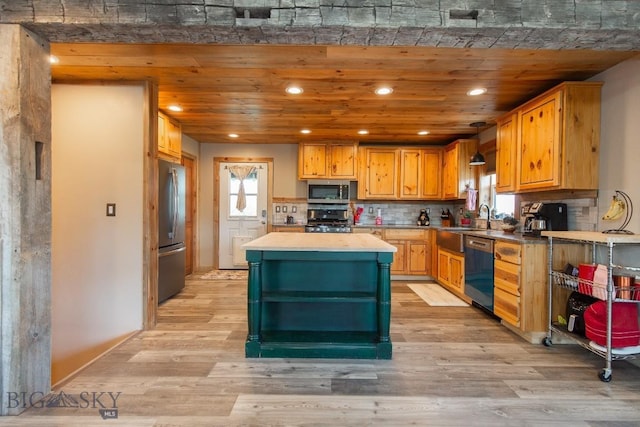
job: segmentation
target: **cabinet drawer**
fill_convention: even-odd
[[[520,297],[508,293],[499,288],[494,288],[494,314],[501,318],[503,320],[517,327],[520,327]]]
[[[522,256],[522,246],[519,244],[510,243],[501,241],[496,241],[494,248],[495,259],[505,261],[511,263],[520,265]]]
[[[414,229],[384,229],[384,238],[392,240],[426,240],[428,237],[428,230]]]
[[[513,295],[520,296],[520,279],[521,267],[518,265],[509,263],[496,259],[494,263],[494,286]]]

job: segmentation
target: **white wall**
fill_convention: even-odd
[[[218,233],[213,226],[213,201],[214,191],[219,191],[213,188],[214,183],[213,158],[218,157],[265,158],[274,158],[274,198],[306,198],[306,190],[304,181],[297,181],[297,160],[298,148],[297,144],[201,144],[200,151],[199,174],[199,247],[199,268],[204,269],[212,267],[214,263],[214,239]]]
[[[138,86],[53,85],[52,90],[52,375],[53,384],[85,364],[133,331],[141,329],[143,322],[142,282],[143,190],[143,89]],[[106,203],[116,203],[116,217],[106,217]]]
[[[640,180],[640,118],[638,114],[640,110],[640,59],[626,61],[596,76],[592,80],[603,81],[600,154],[600,174],[598,207],[599,219],[605,213],[615,190],[621,190],[628,194],[634,203],[635,212],[627,229],[637,234],[640,233]],[[600,220],[598,226],[598,230],[616,228],[620,225],[620,221],[612,222]]]
[[[200,145],[197,141],[185,134],[182,134],[182,152],[190,155],[195,157],[199,157],[200,149]]]

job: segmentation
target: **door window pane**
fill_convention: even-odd
[[[237,210],[236,206],[237,202],[237,195],[230,195],[230,217],[257,217],[257,195],[246,195],[246,206],[242,212]]]
[[[243,211],[239,211],[237,208],[238,194],[240,186],[240,181],[236,175],[232,172],[230,172],[229,186],[229,217],[257,217],[258,181],[257,170],[251,173],[245,178],[243,182],[245,193],[245,199],[246,205]]]

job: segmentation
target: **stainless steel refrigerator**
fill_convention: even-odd
[[[184,166],[158,159],[159,181],[158,208],[158,236],[159,254],[158,264],[159,268],[158,275],[158,302],[162,302],[181,291],[185,284],[185,173]]]

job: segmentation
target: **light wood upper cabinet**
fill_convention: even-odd
[[[521,109],[519,113],[520,133],[521,137],[518,185],[519,189],[552,187],[558,185],[560,180],[559,172],[560,166],[560,117],[562,109],[561,92],[556,92],[535,102]]]
[[[174,161],[180,161],[182,154],[181,148],[182,136],[181,125],[170,118],[170,117],[160,112],[158,114],[158,152],[159,156]]]
[[[459,139],[446,146],[443,154],[442,171],[442,190],[444,199],[457,199],[464,198],[467,185],[475,189],[475,173],[472,166],[468,165],[470,160],[477,148],[477,139]]]
[[[415,200],[437,200],[441,198],[442,148],[402,148],[380,147],[361,147],[359,156],[361,160],[358,193],[358,198],[362,199]],[[399,171],[399,175],[392,176],[393,171]]]
[[[398,199],[398,186],[399,150],[394,148],[389,148],[361,147],[359,153],[359,158],[358,199]]]
[[[298,168],[298,175],[299,179],[307,179],[324,178],[328,175],[327,160],[328,156],[327,143],[299,143]]]
[[[322,178],[355,180],[357,177],[357,143],[320,143],[307,142],[299,144],[298,167],[298,179],[318,179]]]
[[[513,192],[516,190],[516,172],[517,150],[517,129],[518,117],[517,113],[511,113],[497,121],[496,152],[496,191],[500,193]]]
[[[442,170],[442,149],[422,149],[422,188],[421,195],[423,199],[440,199],[442,194],[441,172]]]
[[[168,154],[167,141],[166,127],[166,123],[169,119],[166,119],[164,115],[158,113],[158,152]]]
[[[340,179],[357,179],[357,143],[333,143],[329,145],[329,166],[330,164],[329,173],[330,177]]]
[[[412,198],[416,199],[420,197],[422,192],[422,161],[421,150],[417,149],[400,149],[400,174],[401,172],[399,195],[400,198]]]
[[[598,188],[599,168],[601,82],[565,82],[542,94],[498,120],[497,143],[497,192],[521,192],[547,190],[593,190]],[[515,154],[515,165],[510,164]]]

